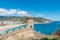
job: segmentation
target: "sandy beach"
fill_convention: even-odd
[[[12,25],[8,25],[0,27],[0,31],[7,30],[5,29],[13,28],[17,26],[21,26],[26,24],[14,24]]]

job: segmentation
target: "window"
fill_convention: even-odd
[[[32,25],[29,27],[32,28]]]

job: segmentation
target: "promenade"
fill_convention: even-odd
[[[12,25],[8,25],[0,27],[0,33],[3,33],[3,31],[11,28],[15,28],[15,27],[24,25],[26,24],[14,24]]]

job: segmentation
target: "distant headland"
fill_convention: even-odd
[[[27,16],[22,17],[18,16],[0,16],[0,24],[2,25],[15,24],[22,23],[26,23],[26,20]],[[47,19],[40,17],[34,17],[35,24],[36,23],[48,23],[52,21],[52,20]]]

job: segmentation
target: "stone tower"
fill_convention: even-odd
[[[28,11],[27,22],[27,28],[30,29],[34,29],[34,17],[30,16],[30,13]]]

